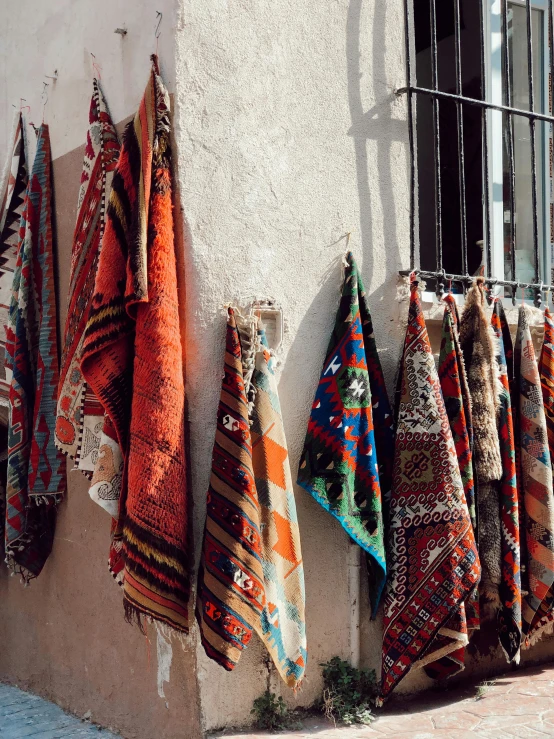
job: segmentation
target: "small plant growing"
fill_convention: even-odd
[[[338,657],[333,657],[331,660],[321,665],[324,685],[322,700],[322,708],[327,718],[334,721],[335,725],[339,721],[347,725],[358,724],[369,724],[374,718],[371,709],[371,705],[375,700],[377,693],[376,674],[374,670],[358,669]]]
[[[477,701],[483,699],[486,695],[490,687],[494,686],[496,679],[491,680],[486,680],[480,683],[477,687],[475,700]]]
[[[262,730],[266,730],[277,731],[285,729],[296,728],[297,723],[294,719],[293,715],[289,711],[282,697],[278,697],[273,693],[267,690],[260,696],[254,700],[251,712],[255,717],[255,728]]]

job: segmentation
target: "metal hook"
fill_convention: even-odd
[[[155,30],[155,38],[158,39],[161,34],[161,32],[159,31],[163,16],[163,13],[159,11],[156,11],[156,18],[160,17]]]

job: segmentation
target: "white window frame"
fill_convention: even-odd
[[[491,223],[491,269],[493,277],[504,278],[504,213],[503,190],[503,133],[502,112],[489,109],[487,113],[488,121],[489,186],[489,208]],[[502,74],[502,0],[486,0],[484,6],[487,11],[485,21],[485,66],[487,97],[489,102],[502,105],[503,101]],[[545,284],[551,284],[552,249],[550,227],[550,204],[552,199],[549,160],[549,137],[552,133],[546,128],[548,124],[537,122],[537,141],[541,128],[546,127],[544,155],[540,161],[537,157],[537,171],[543,182],[542,192],[543,202],[543,221],[542,225],[543,243],[539,245],[539,256],[542,268],[541,279]],[[549,73],[548,4],[547,0],[531,0],[531,7],[543,12],[542,100],[549,101]],[[511,290],[497,287],[494,292],[500,295],[504,292],[511,296]],[[509,0],[508,2],[526,7],[526,0]],[[539,106],[535,103],[537,111],[541,112]]]

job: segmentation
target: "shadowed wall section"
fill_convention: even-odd
[[[12,683],[55,701],[64,708],[80,716],[90,711],[92,720],[121,731],[124,736],[142,739],[162,736],[166,739],[194,738],[201,736],[197,695],[196,658],[192,638],[158,636],[155,626],[148,626],[146,638],[137,627],[125,623],[122,601],[122,592],[110,575],[107,565],[111,518],[88,496],[88,482],[79,471],[68,472],[68,492],[65,501],[60,505],[53,551],[40,577],[26,587],[1,564],[0,576],[0,680]],[[60,326],[65,326],[72,238],[76,215],[76,202],[85,147],[80,147],[54,160],[53,166],[57,252],[57,285]],[[116,127],[121,135],[125,121]]]

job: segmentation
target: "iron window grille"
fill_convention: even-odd
[[[414,272],[424,279],[434,281],[436,293],[440,297],[451,283],[464,291],[475,279],[468,267],[468,194],[466,177],[467,132],[463,129],[469,115],[480,121],[480,174],[481,182],[480,215],[483,248],[482,268],[486,284],[493,289],[497,286],[515,301],[518,289],[522,289],[540,307],[543,293],[554,290],[552,274],[543,283],[546,248],[550,267],[553,214],[550,194],[552,171],[552,101],[554,97],[553,0],[478,0],[478,31],[480,62],[480,91],[465,91],[462,80],[462,15],[461,0],[442,1],[438,11],[443,15],[448,4],[453,33],[455,81],[450,90],[439,89],[439,41],[437,34],[437,0],[404,0],[406,75],[408,84],[396,92],[407,97],[410,167],[410,270],[401,271],[402,276]],[[514,124],[519,121],[528,122],[530,165],[530,200],[531,214],[532,268],[529,260],[531,279],[519,280],[516,256],[518,243],[516,201],[516,159],[514,151]],[[435,256],[432,270],[421,264],[420,216],[421,194],[422,165],[417,159],[418,113],[423,100],[430,101],[432,124],[432,165]],[[502,141],[505,172],[502,185],[503,233],[502,242],[506,266],[502,274],[495,273],[492,249],[494,226],[498,231],[499,223],[491,221],[491,122],[495,110],[502,114]],[[457,201],[460,253],[458,259],[459,269],[452,271],[445,270],[443,161],[446,135],[457,159]],[[543,5],[544,42],[543,53],[548,72],[544,79],[549,93],[542,95],[542,106],[537,106],[537,85],[533,41],[533,13],[538,2]],[[509,30],[513,54],[514,44],[526,44],[528,109],[513,105],[511,80],[513,59],[510,55]],[[500,56],[496,58],[497,67],[501,58],[501,98],[491,102],[487,52],[490,48],[489,19],[493,4],[499,17]],[[428,5],[428,26],[425,30],[430,56],[429,85],[420,85],[414,71],[418,61],[414,55],[417,30],[421,38],[421,7]],[[514,4],[525,10],[525,35],[514,38],[514,26],[510,27]],[[441,109],[448,108],[455,113],[455,132],[441,128]],[[539,183],[543,193],[543,228],[539,222]],[[542,143],[542,160],[537,149],[537,125]],[[414,17],[420,12],[418,29],[414,25]],[[548,177],[538,180],[541,169]],[[419,261],[416,252],[418,242],[420,246]],[[453,189],[450,185],[449,209]]]

